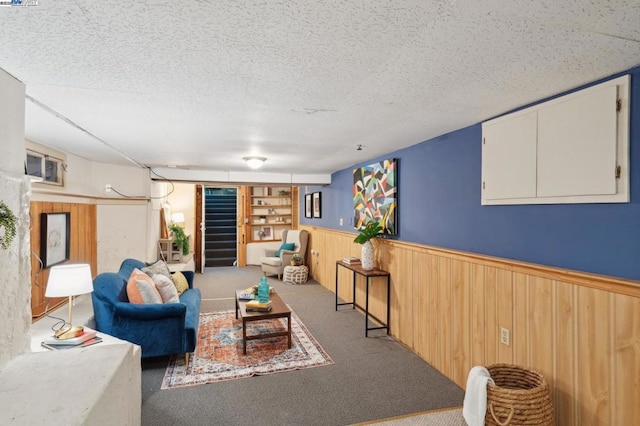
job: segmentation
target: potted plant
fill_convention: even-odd
[[[303,260],[301,256],[297,254],[294,254],[291,259],[290,262],[291,266],[299,266],[303,264]]]
[[[266,216],[264,215],[260,215],[259,218],[260,223],[264,223],[262,224],[266,223]]]
[[[0,230],[4,229],[4,231],[0,236],[0,245],[4,250],[8,249],[16,235],[17,218],[9,207],[2,201],[0,201]]]
[[[361,265],[364,270],[372,270],[374,267],[374,250],[371,239],[377,236],[383,229],[378,221],[370,221],[354,240],[354,242],[362,245],[362,254]]]
[[[182,250],[183,255],[189,254],[190,247],[189,242],[188,236],[184,233],[184,228],[174,223],[169,226],[170,231],[174,242],[178,248]]]

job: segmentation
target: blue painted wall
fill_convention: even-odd
[[[405,241],[483,254],[588,272],[640,280],[640,82],[640,67],[610,78],[631,73],[630,184],[632,202],[617,204],[590,204],[481,206],[481,123],[476,124],[404,149],[391,152],[384,156],[369,159],[333,174],[331,185],[323,187],[310,187],[309,192],[322,191],[322,219],[300,218],[300,223],[310,225],[353,232],[352,169],[388,158],[398,158],[398,239]],[[301,188],[301,202],[300,211],[304,213],[304,200],[305,188]],[[339,218],[344,218],[344,226],[339,225]]]

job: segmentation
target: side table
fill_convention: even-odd
[[[365,277],[365,283],[366,291],[364,313],[365,311],[365,337],[368,337],[368,331],[372,330],[385,329],[390,334],[389,322],[390,316],[390,273],[379,269],[365,270],[359,265],[349,264],[339,260],[336,264],[335,301],[335,309],[338,310],[338,306],[347,305],[352,305],[353,309],[357,306],[362,309],[362,307],[356,304],[355,295],[356,297],[356,273]],[[387,293],[386,308],[386,323],[369,312],[369,292],[370,278],[382,277],[386,278]],[[343,267],[353,272],[352,280],[353,294],[353,302],[338,303],[338,267]],[[369,327],[369,316],[382,325],[374,327]]]
[[[303,265],[298,266],[285,266],[283,272],[283,282],[291,284],[302,284],[307,282],[308,276],[308,268]]]

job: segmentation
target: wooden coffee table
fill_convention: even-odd
[[[238,319],[238,312],[242,320],[243,338],[243,354],[246,354],[246,346],[248,340],[262,339],[271,337],[288,336],[288,348],[292,347],[291,328],[291,311],[278,295],[274,292],[271,293],[270,298],[272,305],[271,311],[265,312],[246,312],[246,300],[240,300],[239,297],[243,290],[236,290],[236,319]],[[258,334],[254,335],[247,335],[247,323],[254,321],[270,319],[277,319],[280,318],[287,318],[287,330],[279,332]]]

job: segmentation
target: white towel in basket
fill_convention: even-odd
[[[474,366],[469,372],[463,406],[463,417],[469,426],[484,426],[484,421],[486,412],[487,400],[487,387],[488,383],[495,384],[488,370],[482,366]]]

